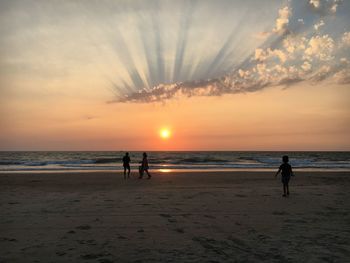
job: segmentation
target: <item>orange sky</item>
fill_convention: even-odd
[[[151,1],[106,1],[101,4],[94,1],[32,1],[15,0],[0,2],[0,93],[0,150],[350,150],[350,14],[350,2],[333,0],[323,1],[286,1],[273,0],[227,1]],[[172,136],[167,140],[160,139],[159,132],[164,126],[170,130]]]
[[[1,116],[2,131],[0,135],[0,145],[2,150],[350,150],[350,144],[348,137],[350,129],[349,120],[350,113],[348,101],[350,91],[348,86],[309,85],[283,89],[279,87],[270,88],[256,93],[229,95],[218,97],[201,97],[174,99],[165,103],[139,104],[132,103],[118,104],[106,104],[108,93],[98,99],[91,94],[85,93],[85,97],[79,100],[75,98],[62,100],[52,97],[43,100],[39,99],[22,104],[22,98],[17,96],[10,101],[2,101],[2,110],[6,109],[7,114]],[[165,126],[173,133],[170,139],[164,140],[160,138],[159,131]]]

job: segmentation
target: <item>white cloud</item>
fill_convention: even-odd
[[[310,63],[308,61],[304,61],[304,62],[301,67],[304,71],[310,71],[312,67]]]
[[[250,71],[248,70],[245,71],[241,69],[239,69],[238,72],[239,76],[244,79],[245,79],[249,78],[250,74]]]
[[[331,6],[330,10],[332,13],[336,13],[338,5],[339,4],[335,3]]]
[[[350,32],[345,32],[342,37],[341,44],[346,46],[350,46]]]
[[[287,56],[283,51],[279,49],[275,49],[273,50],[269,48],[266,50],[259,48],[255,50],[255,54],[254,59],[261,62],[271,59],[278,58],[281,63],[285,63],[288,57]]]
[[[309,3],[309,4],[313,11],[314,11],[322,15],[333,14],[335,14],[337,11],[339,4],[343,1],[341,0],[310,0]]]
[[[276,20],[275,29],[274,27],[273,32],[280,34],[287,32],[287,27],[289,23],[289,17],[290,17],[292,13],[290,7],[287,6],[279,10],[279,16]]]
[[[265,61],[267,59],[268,55],[263,49],[259,48],[255,49],[255,52],[254,59],[258,61]]]
[[[350,46],[350,32],[346,32],[333,38],[328,34],[321,35],[318,30],[330,20],[321,19],[315,24],[307,20],[300,18],[295,22],[299,22],[299,28],[301,27],[300,23],[309,23],[308,26],[314,27],[315,31],[292,30],[289,25],[293,18],[291,10],[288,6],[280,9],[278,17],[272,30],[262,33],[262,37],[272,37],[266,40],[266,45],[255,49],[252,55],[246,59],[242,66],[223,76],[218,78],[172,84],[162,84],[150,90],[143,90],[139,93],[131,94],[125,101],[144,101],[148,102],[159,101],[171,98],[178,95],[193,96],[212,96],[244,92],[252,92],[260,90],[270,86],[283,85],[289,86],[303,81],[310,82],[315,84],[321,81],[329,80],[342,84],[346,84],[350,83],[350,70],[349,55],[345,47]],[[334,12],[337,8],[340,1],[334,0],[325,1],[319,0],[309,0],[310,6],[320,14],[329,14]],[[278,37],[272,33],[278,33]],[[269,48],[268,43],[272,43]]]
[[[309,1],[310,5],[311,5],[315,8],[319,8],[320,6],[320,0],[311,0]]]
[[[316,58],[323,61],[331,60],[333,58],[332,55],[334,48],[334,40],[330,37],[328,35],[324,35],[322,36],[315,36],[310,39],[308,43],[308,45],[305,51],[304,59],[312,60]]]
[[[320,20],[319,22],[314,25],[314,29],[317,31],[320,27],[324,26],[325,24],[323,20]]]
[[[289,35],[288,37],[283,40],[283,46],[288,53],[292,54],[295,52],[303,50],[307,47],[306,46],[307,39],[304,37],[293,36]]]

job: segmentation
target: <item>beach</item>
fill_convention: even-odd
[[[348,262],[350,258],[350,192],[350,172],[296,172],[290,183],[290,197],[282,198],[282,186],[280,177],[274,178],[274,172],[188,172],[153,173],[152,180],[138,179],[134,171],[129,180],[124,180],[121,172],[66,172],[58,173],[0,173],[0,262]]]

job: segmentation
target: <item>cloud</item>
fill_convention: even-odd
[[[254,59],[260,62],[267,61],[265,60],[272,59],[279,59],[279,60],[282,64],[286,62],[287,58],[287,56],[283,51],[279,49],[275,49],[273,50],[269,48],[265,50],[260,48],[259,48],[255,50],[255,54]]]
[[[255,92],[269,87],[282,85],[288,87],[301,82],[317,83],[328,80],[335,83],[342,84],[350,84],[350,55],[347,48],[350,44],[350,32],[343,33],[339,36],[333,32],[322,34],[318,30],[322,27],[327,28],[324,18],[315,23],[319,18],[318,14],[334,14],[341,1],[331,0],[333,1],[310,0],[309,5],[313,8],[309,15],[313,14],[313,19],[306,19],[292,16],[292,9],[289,5],[279,9],[278,16],[272,29],[263,33],[261,37],[265,39],[264,44],[258,47],[239,64],[225,74],[219,77],[172,83],[163,83],[148,89],[142,89],[137,92],[127,94],[111,102],[160,102],[177,97],[206,96],[217,96],[228,94]],[[226,57],[226,45],[224,41],[223,48]],[[219,52],[217,58],[223,58]],[[225,39],[232,39],[231,34]]]
[[[309,4],[315,8],[316,9],[320,7],[320,0],[310,0],[309,3]]]
[[[280,34],[283,34],[287,32],[288,31],[289,17],[290,17],[292,13],[290,7],[286,6],[285,7],[279,10],[279,16],[276,20],[275,29],[274,27],[273,32]]]
[[[350,69],[348,68],[344,69],[343,69],[338,72],[335,73],[333,78],[337,82],[335,83],[342,84],[350,84]]]
[[[340,4],[342,3],[342,0],[309,0],[309,6],[310,6],[312,11],[319,14],[323,16],[325,15],[334,14],[336,13],[339,5]]]
[[[320,27],[324,26],[325,24],[323,20],[320,20],[319,22],[314,25],[314,29],[317,31]]]
[[[342,37],[341,44],[345,46],[350,46],[350,32],[345,32]]]
[[[308,61],[304,61],[304,62],[301,66],[301,68],[305,71],[310,71],[312,67],[312,66]]]
[[[324,36],[315,36],[310,39],[306,48],[305,51],[304,59],[312,60],[312,59],[316,58],[322,61],[327,61],[333,59],[332,54],[335,46],[334,41],[331,37],[327,35],[322,35]]]
[[[307,39],[304,37],[293,36],[289,36],[283,40],[283,46],[288,53],[292,54],[296,52],[305,50],[306,46]]]

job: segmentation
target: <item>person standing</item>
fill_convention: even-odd
[[[281,171],[281,180],[283,184],[283,197],[289,196],[289,181],[291,176],[294,176],[291,165],[287,162],[289,162],[289,157],[285,155],[282,158],[283,163],[280,166],[276,174],[275,173],[275,178]]]
[[[131,159],[130,159],[128,151],[127,153],[126,151],[125,155],[122,160],[123,160],[124,174],[124,179],[131,178],[130,177],[130,171],[131,171],[130,167],[130,163]],[[128,170],[127,178],[126,177],[126,171]]]
[[[139,171],[140,175],[139,179],[142,179],[144,171],[145,172],[146,172],[148,176],[148,179],[152,178],[151,177],[151,175],[148,170],[149,168],[147,156],[146,152],[144,152],[143,155],[143,157],[141,165],[139,168]]]

